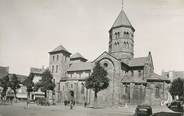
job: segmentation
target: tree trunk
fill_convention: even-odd
[[[28,109],[29,102],[30,92],[27,91],[27,99],[26,104],[27,102],[27,107]]]
[[[13,90],[14,92],[15,97],[14,95],[15,99],[17,99],[16,93],[17,95],[16,90],[17,89]]]
[[[45,91],[45,98],[47,98],[47,91]]]
[[[27,98],[28,100],[30,96],[30,92],[27,92]]]
[[[97,107],[97,92],[95,90],[94,95],[94,107]]]

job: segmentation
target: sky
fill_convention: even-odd
[[[28,76],[31,67],[36,67],[49,66],[49,56],[48,52],[60,45],[63,45],[66,49],[72,53],[79,52],[90,61],[94,60],[96,58],[103,52],[108,50],[108,32],[122,8],[122,0],[0,0],[0,66],[9,66],[10,73],[24,74]],[[136,30],[134,34],[135,46],[135,57],[140,57],[147,56],[149,51],[151,51],[155,70],[155,72],[160,74],[162,70],[166,71],[173,70],[184,71],[184,0],[124,0],[123,7],[131,23]]]

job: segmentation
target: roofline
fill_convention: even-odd
[[[60,82],[71,81],[84,81],[88,78],[83,78],[85,79],[61,79]]]
[[[144,68],[144,65],[140,65],[138,66],[130,66],[129,65],[130,69],[139,68]]]
[[[106,51],[105,51],[101,54],[94,60],[91,62],[93,63],[101,56],[105,53],[106,53],[118,61],[120,60],[118,59],[117,58],[113,56],[109,53]]]
[[[51,54],[60,53],[61,52],[66,53],[70,55],[71,55],[71,53],[67,51],[63,50],[58,50],[60,51],[51,51],[47,53]]]
[[[93,69],[87,69],[83,70],[71,70],[73,71],[69,70],[66,72],[74,72],[87,71],[91,71]]]
[[[81,59],[84,61],[89,61],[85,58],[81,57],[78,57],[74,58],[70,58],[71,61]]]
[[[170,83],[171,81],[170,80],[162,79],[149,79],[149,78],[145,80],[148,82],[163,82]]]
[[[113,29],[121,27],[125,27],[130,28],[134,31],[132,32],[135,32],[135,30],[132,26],[124,25],[118,25],[120,26],[112,27],[111,28],[109,31],[110,33],[112,30]]]
[[[140,84],[147,85],[147,82],[120,82],[123,84],[131,84],[129,83]]]

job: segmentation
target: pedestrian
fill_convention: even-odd
[[[64,100],[64,105],[66,106],[68,101],[66,100]]]
[[[73,100],[70,100],[70,109],[73,109]]]
[[[87,102],[84,102],[84,107],[88,106],[87,105]]]

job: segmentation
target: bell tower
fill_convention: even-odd
[[[134,57],[134,34],[135,30],[131,24],[123,9],[123,5],[122,8],[119,14],[114,23],[109,31],[109,52],[110,54],[118,59],[123,61],[126,62],[132,58]]]

